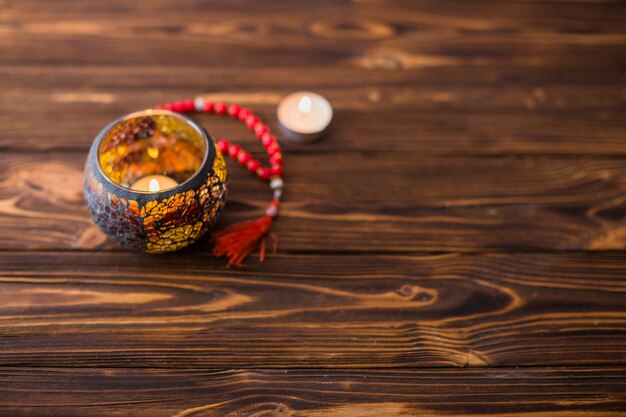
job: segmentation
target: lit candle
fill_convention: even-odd
[[[163,175],[149,175],[139,179],[131,185],[131,189],[138,191],[142,191],[149,192],[153,193],[172,188],[178,185],[178,182],[171,178],[167,176]]]
[[[307,142],[315,140],[321,137],[326,131],[332,119],[333,112],[332,107],[329,102],[325,98],[318,94],[310,92],[297,92],[289,95],[280,102],[277,112],[277,114],[281,129],[287,139],[296,142]]]

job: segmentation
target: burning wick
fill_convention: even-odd
[[[328,101],[322,96],[313,92],[304,91],[290,94],[280,101],[277,111],[277,115],[281,130],[282,130],[286,141],[297,143],[300,142],[310,142],[320,138],[325,134],[332,119],[332,107]]]
[[[160,190],[160,185],[157,179],[151,179],[149,183],[149,191],[152,192],[156,192]]]
[[[154,193],[173,188],[177,186],[178,182],[171,178],[167,176],[163,175],[149,175],[141,178],[131,185],[131,189],[138,191],[142,191],[147,192]]]
[[[301,113],[306,114],[310,113],[310,112],[312,108],[312,101],[310,97],[305,95],[305,96],[301,97],[298,103],[298,108]]]

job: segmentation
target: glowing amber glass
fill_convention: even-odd
[[[94,222],[111,238],[126,247],[151,253],[169,252],[183,248],[196,240],[214,224],[223,207],[226,193],[226,169],[224,159],[208,134],[196,123],[182,115],[164,110],[147,110],[131,114],[116,121],[103,130],[93,144],[86,164],[84,187],[86,201]],[[137,180],[148,175],[165,175],[180,183],[175,187],[154,192],[133,190],[129,187]]]

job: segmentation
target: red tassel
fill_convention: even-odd
[[[246,221],[232,225],[224,229],[213,234],[215,245],[213,250],[213,254],[218,257],[229,256],[228,268],[233,265],[240,267],[247,256],[251,254],[260,244],[260,258],[263,262],[265,255],[265,238],[271,228],[274,218],[268,214],[258,219]],[[275,237],[270,234],[270,237],[276,242]]]

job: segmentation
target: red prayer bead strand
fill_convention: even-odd
[[[251,154],[240,146],[232,144],[226,139],[219,140],[217,146],[220,152],[231,157],[247,168],[250,172],[256,174],[261,180],[268,180],[274,177],[282,177],[283,173],[282,162],[283,164],[282,151],[275,135],[271,134],[269,126],[263,124],[262,120],[248,109],[235,104],[228,104],[221,102],[214,103],[208,100],[203,100],[197,108],[193,99],[186,99],[181,101],[177,101],[156,106],[156,108],[185,113],[197,111],[199,106],[206,113],[213,113],[221,115],[227,115],[244,122],[249,129],[253,131],[266,150],[270,161],[270,167],[263,167],[261,162],[252,158]]]
[[[213,111],[214,107],[213,103],[210,101],[205,101],[203,107],[203,111],[207,113],[211,113]]]
[[[241,151],[238,156],[237,159],[240,164],[244,165],[251,159],[251,155],[247,152],[245,151]]]
[[[250,114],[250,110],[243,108],[241,108],[238,115],[239,120],[244,121],[248,118]]]
[[[283,163],[282,150],[275,135],[271,134],[270,129],[262,120],[251,111],[236,104],[227,104],[223,102],[212,102],[201,97],[195,99],[187,99],[155,106],[158,109],[164,109],[181,113],[202,112],[223,115],[242,121],[252,131],[262,144],[269,158],[270,167],[265,167],[247,151],[238,145],[230,143],[227,139],[220,139],[216,146],[222,154],[230,156],[252,173],[262,180],[270,182],[270,187],[273,192],[273,199],[264,216],[259,219],[232,225],[223,230],[214,233],[215,244],[213,252],[216,256],[229,256],[229,266],[233,265],[240,266],[245,258],[260,244],[260,259],[264,260],[266,244],[264,240],[268,237],[273,238],[275,250],[276,237],[269,231],[274,220],[278,215],[283,186]]]
[[[237,118],[241,110],[240,106],[236,105],[238,104],[233,104],[229,106],[228,107],[228,112],[230,116]]]
[[[191,99],[187,99],[183,101],[183,108],[184,112],[193,112],[195,108],[194,101]]]

